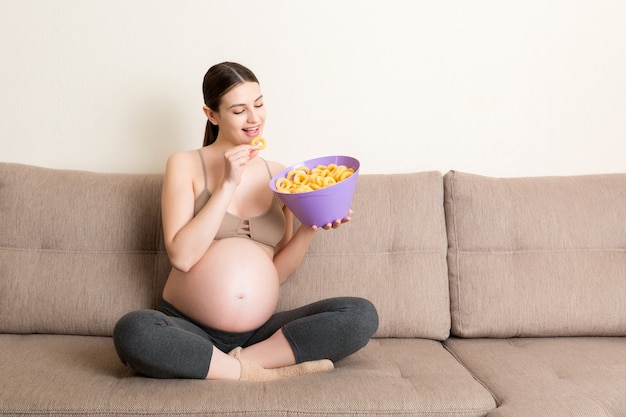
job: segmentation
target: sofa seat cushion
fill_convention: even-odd
[[[490,417],[542,416],[561,417],[579,416],[592,417],[623,416],[626,409],[626,338],[621,337],[593,338],[543,338],[495,339],[450,339],[444,344],[493,394],[499,405],[498,409],[489,414]]]
[[[173,416],[185,414],[227,416],[376,416],[393,414],[399,416],[483,416],[496,405],[489,392],[473,378],[439,342],[422,339],[374,339],[362,350],[337,364],[333,372],[267,383],[185,380],[160,380],[141,377],[122,365],[115,354],[112,340],[107,337],[52,335],[5,335],[0,335],[0,371],[5,382],[0,393],[0,415],[96,415],[100,416],[133,415]]]

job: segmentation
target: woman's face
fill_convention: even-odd
[[[266,114],[261,91],[259,84],[254,82],[245,82],[236,86],[222,96],[219,112],[213,112],[205,106],[205,112],[213,124],[217,124],[219,128],[218,140],[226,140],[235,145],[250,143],[251,139],[262,135]]]

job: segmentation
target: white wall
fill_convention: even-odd
[[[626,2],[619,0],[540,0],[518,1],[456,0],[447,1],[295,0],[182,0],[0,0],[0,44],[2,55],[0,70],[0,160],[46,166],[112,172],[162,172],[167,155],[176,150],[200,147],[205,123],[202,111],[201,79],[209,65],[225,60],[238,61],[250,67],[260,79],[269,116],[264,136],[269,141],[264,157],[290,164],[306,158],[330,154],[349,154],[361,159],[364,174],[453,169],[494,176],[557,175],[626,171]]]

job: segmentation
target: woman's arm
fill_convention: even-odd
[[[165,244],[172,266],[182,271],[187,272],[199,261],[211,244],[238,183],[230,181],[223,181],[217,188],[203,209],[194,218],[194,195],[193,184],[194,168],[198,163],[191,158],[198,156],[188,152],[174,153],[167,161],[162,197],[162,216]]]
[[[308,227],[301,224],[292,237],[293,223],[293,214],[285,206],[284,210],[287,223],[287,229],[284,237],[277,247],[279,248],[274,257],[274,263],[279,276],[280,283],[285,282],[290,275],[295,272],[300,265],[319,227],[316,226]],[[327,224],[321,228],[325,230],[334,229],[351,220],[352,209],[344,219]]]
[[[278,273],[280,283],[283,283],[300,265],[316,233],[315,229],[301,225],[293,235],[293,215],[286,207],[282,210],[285,212],[285,217],[287,224],[287,229],[282,241],[277,246],[278,250],[274,256],[274,264]]]

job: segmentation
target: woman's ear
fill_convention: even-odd
[[[207,105],[203,106],[203,110],[206,116],[210,122],[214,125],[218,125],[218,119],[217,115],[219,115],[207,106],[205,106]]]

